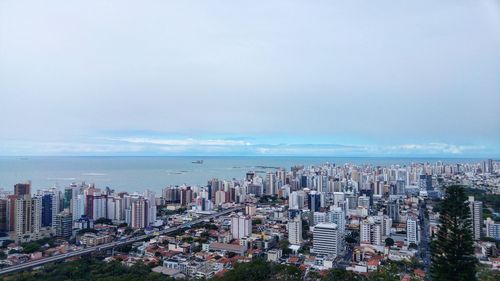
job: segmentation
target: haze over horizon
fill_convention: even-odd
[[[300,1],[211,2],[167,1],[10,1],[0,3],[0,155],[214,155],[329,156],[500,157],[500,2],[493,0],[465,1],[411,1],[407,2],[331,1],[304,2]]]

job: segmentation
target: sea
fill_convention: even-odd
[[[468,158],[396,158],[388,157],[384,158],[370,157],[295,157],[227,156],[197,157],[191,156],[173,157],[169,156],[143,157],[111,157],[99,156],[93,157],[83,156],[81,157],[0,157],[0,188],[11,191],[15,183],[31,181],[33,190],[52,187],[63,188],[74,182],[79,183],[91,183],[100,188],[110,187],[116,191],[135,192],[142,192],[147,189],[151,190],[159,194],[164,187],[184,184],[189,185],[205,185],[211,178],[228,179],[243,179],[248,171],[266,172],[280,167],[289,169],[293,166],[298,165],[310,166],[331,163],[338,165],[343,165],[347,163],[361,165],[365,164],[382,166],[399,165],[408,165],[412,163],[435,163],[439,160],[449,164],[460,163],[480,163],[484,159]]]

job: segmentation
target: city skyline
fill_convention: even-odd
[[[0,5],[0,108],[2,115],[0,126],[0,155],[165,155],[350,156],[467,157],[496,158],[500,156],[500,83],[500,6],[496,0],[476,1],[420,1],[413,3],[361,3],[276,1],[259,5],[239,3],[200,3],[196,6],[182,1],[138,3],[87,1],[75,4],[62,1],[3,1]]]

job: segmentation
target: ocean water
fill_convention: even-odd
[[[0,157],[0,188],[11,191],[16,183],[31,180],[33,186],[32,190],[56,186],[62,188],[73,182],[81,182],[92,183],[101,188],[108,186],[116,191],[139,192],[149,189],[160,194],[164,186],[185,184],[192,185],[201,185],[206,184],[208,180],[214,177],[222,179],[243,179],[247,171],[255,170],[260,171],[272,170],[276,167],[283,167],[288,169],[295,165],[302,165],[306,166],[327,163],[334,163],[341,166],[346,163],[359,164],[367,164],[385,166],[395,164],[406,165],[412,163],[436,162],[440,160],[446,163],[478,163],[483,160],[468,158],[464,159],[454,158],[443,159],[433,158],[399,158],[327,157],[259,157],[255,156],[241,157],[187,157]],[[202,159],[204,164],[196,164],[191,162]]]

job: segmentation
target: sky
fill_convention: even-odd
[[[0,8],[0,155],[256,155],[500,157],[500,4],[499,0],[323,1],[128,1],[122,0],[46,1],[1,0]]]

